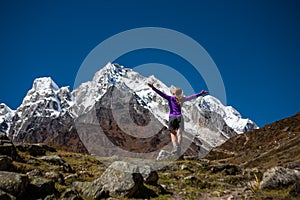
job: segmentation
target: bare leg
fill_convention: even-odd
[[[178,146],[177,137],[176,132],[177,131],[174,130],[170,131],[171,139],[172,144]]]
[[[181,146],[182,140],[182,130],[180,127],[177,132],[177,141],[179,145],[180,146]]]

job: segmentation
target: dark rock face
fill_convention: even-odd
[[[165,127],[146,109],[140,106],[136,101],[131,94],[125,93],[114,87],[111,87],[90,112],[79,117],[76,122],[76,127],[82,139],[88,148],[89,152],[97,155],[108,156],[115,155],[115,151],[119,151],[119,155],[126,154],[126,152],[133,153],[151,153],[167,145],[170,141],[169,133],[165,131]],[[122,98],[129,98],[130,100],[129,105],[122,102]],[[149,122],[153,126],[147,126]],[[133,108],[136,107],[139,111]],[[151,134],[151,137],[146,136]]]
[[[9,135],[14,137],[12,138],[13,142],[20,143],[20,142],[25,143],[43,143],[57,148],[58,149],[71,151],[73,152],[88,153],[88,152],[84,145],[81,141],[75,128],[74,122],[72,117],[67,113],[54,119],[45,117],[37,117],[31,118],[23,122],[21,127],[18,130],[17,134],[15,129],[10,129]],[[12,127],[19,127],[18,121],[13,120]]]

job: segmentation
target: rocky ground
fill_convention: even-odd
[[[109,158],[96,158],[90,155],[60,151],[45,145],[37,144],[28,144],[14,145],[5,135],[1,134],[0,141],[0,199],[107,199],[229,199],[300,199],[300,164],[295,163],[292,169],[282,167],[264,168],[245,168],[237,165],[196,158],[186,158],[174,161],[161,161],[164,167],[154,170],[146,164],[142,166],[136,165],[134,160],[120,161],[117,157]]]

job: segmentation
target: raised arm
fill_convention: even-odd
[[[184,97],[184,101],[189,101],[196,98],[205,94],[208,94],[208,92],[204,90],[203,90],[199,93],[198,93],[188,96]]]
[[[152,85],[154,84],[148,83],[148,86],[151,88],[158,94],[162,97],[166,99],[170,99],[168,98],[172,97],[168,95],[159,90]]]

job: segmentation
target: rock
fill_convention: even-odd
[[[274,189],[289,185],[294,184],[297,182],[297,179],[300,179],[300,171],[289,169],[288,169],[281,167],[275,167],[270,169],[263,174],[263,178],[261,182],[260,183],[260,189]]]
[[[36,177],[31,180],[29,185],[28,186],[28,191],[25,195],[25,199],[33,199],[46,198],[44,197],[54,195],[58,193],[58,192],[55,187],[53,181],[42,177]]]
[[[13,168],[12,162],[12,158],[5,155],[0,155],[0,171],[11,171]]]
[[[19,151],[26,152],[27,152],[32,156],[36,157],[39,156],[43,156],[45,155],[47,151],[52,152],[56,152],[56,149],[51,147],[44,144],[17,144],[16,147]]]
[[[72,184],[83,196],[88,198],[91,199],[100,199],[109,197],[109,191],[104,190],[102,187],[103,187],[102,183],[97,182],[96,184],[94,180],[94,182],[73,182]]]
[[[74,181],[74,180],[78,179],[78,175],[76,174],[69,174],[71,175],[66,175],[68,176],[64,177],[64,182],[67,184]]]
[[[23,194],[25,191],[29,183],[29,179],[27,175],[16,173],[12,172],[0,171],[0,189],[17,197]]]
[[[138,167],[137,165],[133,165],[129,163],[121,161],[116,161],[110,165],[105,171],[99,179],[95,180],[92,184],[93,187],[93,185],[97,185],[102,184],[104,190],[108,191],[113,194],[116,194],[127,197],[133,197],[134,195],[143,184],[143,178],[141,174],[140,175]]]
[[[37,169],[33,169],[35,170],[32,170],[26,173],[26,175],[27,175],[32,178],[38,176],[42,176],[42,174],[41,170]]]
[[[52,155],[50,156],[43,156],[39,158],[38,159],[52,164],[61,166],[62,167],[64,172],[68,172],[72,173],[73,171],[70,165],[63,160],[60,156],[56,155]]]
[[[65,183],[63,175],[59,173],[54,171],[49,171],[51,172],[46,172],[45,174],[45,178],[49,179],[55,182],[57,182],[61,184],[64,184]]]
[[[73,188],[69,188],[67,189],[63,192],[63,193],[60,198],[62,200],[83,200],[83,199],[78,192],[79,191],[77,191]]]
[[[161,150],[159,153],[159,154],[156,159],[156,160],[161,161],[168,161],[173,160],[177,157],[175,155],[170,152],[169,152],[165,150]]]
[[[12,195],[1,190],[0,191],[0,199],[3,200],[16,200],[16,197],[12,196]]]
[[[152,171],[150,167],[146,165],[142,167],[138,165],[122,161],[116,161],[111,164],[99,178],[90,183],[83,183],[77,182],[72,184],[82,192],[83,196],[93,199],[107,198],[110,194],[117,195],[130,198],[135,197],[141,197],[146,195],[141,191],[145,191],[153,196],[155,196],[154,192],[146,188],[143,184],[144,180],[150,184],[157,184],[158,177],[157,173]]]

